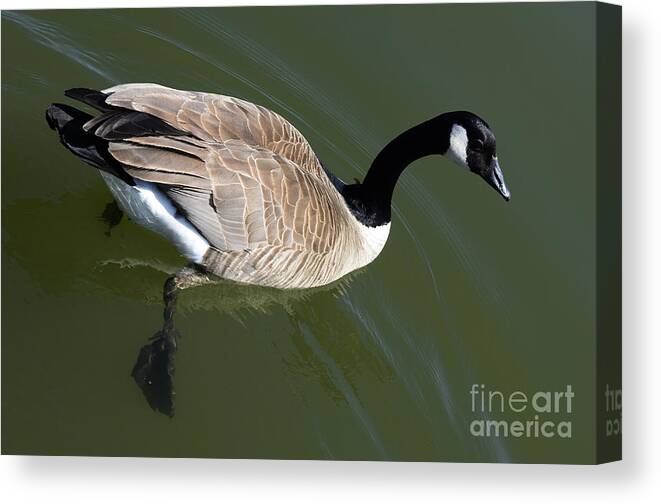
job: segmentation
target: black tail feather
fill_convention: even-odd
[[[87,163],[101,170],[111,173],[130,185],[134,185],[134,181],[124,170],[121,165],[108,151],[108,141],[124,141],[133,137],[156,136],[187,136],[187,132],[175,128],[156,116],[146,113],[117,107],[106,103],[108,95],[100,91],[86,88],[73,88],[65,91],[66,96],[79,101],[101,112],[101,114],[94,116],[68,105],[56,103],[49,106],[46,112],[46,119],[50,127],[58,132],[62,144],[68,149]]]
[[[164,135],[171,136],[178,136],[187,135],[187,133],[171,126],[161,119],[148,113],[125,109],[107,104],[106,100],[109,95],[96,90],[85,88],[72,88],[65,91],[66,96],[86,104],[102,112],[102,114],[93,118],[86,126],[89,131],[93,131],[96,136],[109,140],[119,140],[134,137]]]
[[[55,103],[46,108],[46,119],[51,129],[59,131],[72,121],[82,122],[83,124],[92,118],[92,116],[71,106],[65,104]]]
[[[115,160],[108,152],[108,142],[83,129],[83,125],[92,118],[92,116],[69,105],[55,103],[49,106],[46,111],[46,120],[50,128],[57,131],[61,142],[65,147],[88,164],[117,177],[130,185],[135,185],[134,181],[123,169],[120,163]]]
[[[106,140],[123,140],[134,137],[155,136],[183,136],[188,134],[171,126],[164,121],[148,113],[119,109],[121,110],[105,113],[88,124],[89,131],[93,130],[95,135]]]
[[[65,96],[82,102],[102,112],[107,112],[113,110],[117,110],[119,108],[106,104],[106,99],[109,95],[96,90],[85,88],[71,88],[64,92]]]

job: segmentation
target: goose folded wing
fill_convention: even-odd
[[[328,181],[304,171],[290,160],[268,150],[233,141],[205,145],[193,139],[178,137],[141,137],[122,142],[110,142],[109,151],[132,177],[157,184],[212,246],[222,251],[250,250],[266,245],[301,249],[322,253],[332,248],[337,218],[333,209],[337,202],[330,192],[334,190]]]
[[[236,98],[210,93],[177,90],[154,84],[124,84],[104,90],[107,94],[106,103],[113,107],[146,113],[157,117],[178,130],[183,131],[203,141],[222,143],[233,140],[249,145],[265,148],[295,163],[301,170],[320,175],[323,170],[319,161],[310,145],[302,134],[290,123],[280,115],[261,106]]]

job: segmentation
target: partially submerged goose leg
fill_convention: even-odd
[[[132,376],[142,391],[151,408],[171,417],[174,416],[175,404],[175,389],[174,385],[175,369],[175,356],[178,340],[180,336],[175,326],[174,320],[178,295],[181,290],[191,287],[212,283],[212,279],[201,271],[198,267],[193,265],[184,268],[168,278],[165,282],[163,290],[164,309],[163,316],[163,326],[140,351],[132,372]]]

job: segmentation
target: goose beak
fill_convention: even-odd
[[[497,157],[493,157],[490,164],[488,172],[484,178],[489,184],[491,186],[498,191],[505,200],[509,201],[511,197],[509,190],[506,185]]]

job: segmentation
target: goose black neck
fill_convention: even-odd
[[[391,221],[391,202],[394,189],[397,182],[404,169],[415,160],[434,154],[444,154],[448,148],[452,120],[447,113],[422,123],[402,133],[386,145],[375,158],[362,184],[347,185],[343,188],[342,193],[350,209],[356,218],[365,225],[374,227],[386,224]]]

